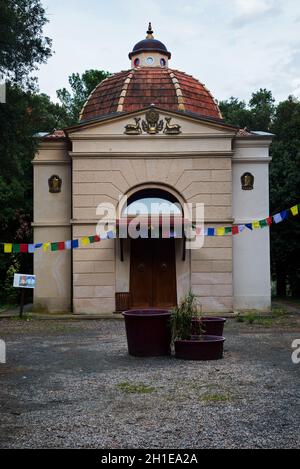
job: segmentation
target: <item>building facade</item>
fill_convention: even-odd
[[[170,54],[164,44],[154,38],[150,24],[146,39],[136,44],[129,56],[131,63],[130,70],[114,74],[99,84],[91,94],[81,112],[79,124],[61,131],[55,131],[41,139],[34,161],[34,242],[62,241],[95,235],[99,218],[98,205],[109,201],[122,215],[121,197],[127,195],[129,203],[150,199],[160,199],[183,206],[188,203],[205,205],[205,226],[216,228],[248,223],[269,216],[269,148],[272,135],[238,129],[224,122],[216,101],[204,85],[188,74],[169,68]],[[108,239],[76,249],[53,252],[36,251],[34,255],[34,268],[37,279],[34,301],[35,308],[40,310],[109,315],[126,307],[171,307],[191,288],[197,296],[204,313],[216,313],[249,310],[268,310],[271,306],[269,228],[259,230],[246,230],[236,236],[206,236],[203,248],[194,250],[185,249],[185,237],[150,239]]]

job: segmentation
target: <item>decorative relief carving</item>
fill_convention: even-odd
[[[158,111],[157,111],[153,108],[150,109],[150,110],[146,112],[146,116],[145,114],[146,120],[142,120],[142,126],[143,130],[149,134],[156,134],[163,130],[164,123],[162,119],[160,121],[160,117]]]
[[[166,122],[165,129],[164,128],[164,133],[170,135],[177,135],[181,133],[181,126],[177,124],[170,124],[171,120],[171,118],[170,117],[166,118],[168,117],[165,118]]]
[[[161,120],[158,112],[155,108],[151,107],[151,109],[146,112],[144,121],[143,119],[140,126],[141,118],[135,118],[136,124],[127,124],[125,127],[125,134],[130,135],[137,135],[142,134],[142,130],[146,133],[153,135],[157,134],[163,131],[164,134],[169,135],[177,135],[181,133],[181,126],[177,124],[171,124],[171,117],[166,117],[165,119],[166,123],[165,124],[162,118]]]
[[[251,173],[247,172],[241,176],[242,191],[243,190],[253,190],[254,186],[254,177]]]
[[[125,134],[130,135],[138,135],[142,133],[142,130],[140,126],[140,122],[141,118],[136,118],[134,119],[136,123],[137,124],[127,124],[125,127]]]
[[[62,182],[61,178],[57,175],[52,175],[48,180],[49,192],[52,193],[60,193],[61,191]]]

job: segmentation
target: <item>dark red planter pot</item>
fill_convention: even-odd
[[[171,313],[167,310],[162,310],[147,309],[143,310],[130,310],[122,313],[125,319],[125,324],[127,337],[128,351],[130,355],[144,357],[170,355],[171,332],[170,325],[170,319]]]
[[[203,317],[200,319],[196,318],[192,320],[192,334],[198,334],[197,328],[197,324],[200,322],[203,330],[203,334],[205,335],[218,336],[223,336],[223,332],[225,323],[226,323],[226,319],[225,318],[217,317]]]
[[[224,337],[213,336],[209,336],[205,335],[207,336],[202,336],[202,339],[198,340],[190,339],[192,340],[178,340],[174,342],[175,348],[175,357],[179,359],[192,360],[217,360],[223,358],[223,345],[225,341]]]

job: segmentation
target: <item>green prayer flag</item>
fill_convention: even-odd
[[[90,243],[94,243],[95,242],[95,238],[96,237],[92,236],[87,237],[89,238]]]
[[[51,251],[58,251],[58,243],[56,242],[52,243],[51,244]]]
[[[230,227],[225,227],[225,234],[233,233],[232,232],[232,228]]]
[[[260,220],[259,223],[261,227],[265,227],[268,226],[267,221],[265,218],[264,220]]]
[[[20,253],[20,244],[13,244],[13,253]]]

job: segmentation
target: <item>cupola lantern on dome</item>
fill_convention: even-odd
[[[129,57],[132,62],[132,68],[141,67],[168,67],[168,61],[171,57],[171,53],[167,49],[165,45],[162,42],[155,39],[153,34],[153,30],[151,22],[150,22],[148,27],[146,39],[143,40],[137,43],[129,54]]]
[[[218,105],[211,93],[203,84],[193,77],[183,72],[169,68],[168,64],[171,54],[163,43],[154,38],[152,24],[149,23],[146,38],[135,45],[129,56],[132,62],[132,67],[128,70],[113,74],[101,82],[92,92],[84,105],[80,114],[80,120],[84,121],[123,112],[133,112],[143,110],[152,104],[168,111],[179,111],[219,120],[222,118]]]

